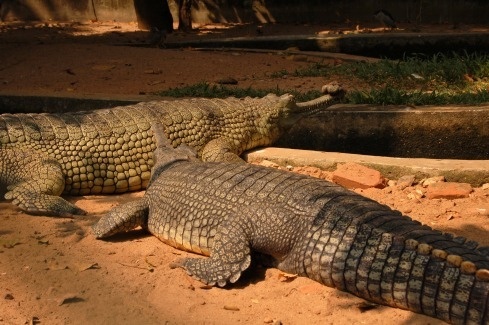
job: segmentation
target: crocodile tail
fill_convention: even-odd
[[[327,285],[356,295],[372,302],[409,310],[440,319],[453,324],[489,324],[489,258],[476,243],[434,230],[373,201],[359,196],[345,195],[330,200],[316,217],[308,232],[305,242],[281,263],[285,271],[300,274]]]
[[[405,239],[375,230],[370,235],[363,254],[358,260],[355,272],[345,272],[346,277],[344,281],[351,284],[349,291],[369,300],[379,303],[410,310],[440,319],[455,324],[488,324],[489,271],[485,269],[478,269],[473,262],[465,261],[458,255],[448,253],[444,250],[434,248],[430,244],[420,243],[413,239]],[[348,256],[345,260],[346,264],[355,264]],[[365,256],[368,251],[369,256]]]
[[[197,153],[194,149],[182,143],[178,148],[174,149],[166,135],[163,125],[160,123],[155,123],[151,126],[156,142],[156,148],[153,154],[154,161],[154,165],[151,171],[151,176],[149,184],[151,184],[158,178],[160,174],[175,163],[180,162],[186,162],[192,160],[197,160]]]

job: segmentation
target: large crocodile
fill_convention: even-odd
[[[61,198],[61,194],[79,195],[117,193],[145,189],[150,177],[150,170],[153,165],[152,155],[155,145],[150,127],[152,122],[160,122],[165,125],[166,131],[174,146],[184,143],[195,148],[204,161],[243,161],[238,157],[242,152],[256,147],[270,145],[300,118],[330,105],[334,97],[325,95],[309,102],[297,103],[291,94],[279,96],[270,94],[262,98],[192,99],[145,102],[134,105],[94,111],[59,114],[0,114],[0,193],[27,213],[52,215],[83,214],[83,210]]]
[[[374,201],[326,181],[260,166],[228,163],[206,163],[198,161],[188,148],[174,149],[167,145],[158,148],[155,153],[157,164],[153,170],[151,182],[143,198],[115,207],[92,228],[98,239],[141,226],[169,245],[188,251],[211,256],[207,258],[188,258],[178,262],[188,273],[207,284],[223,286],[229,282],[235,282],[250,264],[250,252],[258,252],[271,258],[274,266],[286,272],[298,274],[377,303],[405,309],[435,317],[454,324],[489,324],[489,256],[486,248],[478,247],[477,243],[432,229]],[[157,140],[164,142],[162,131],[157,131]]]

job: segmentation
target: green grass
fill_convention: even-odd
[[[462,89],[486,83],[489,79],[489,56],[484,54],[454,54],[448,55],[440,54],[429,57],[418,55],[414,57],[408,57],[401,60],[381,60],[375,63],[360,62],[344,63],[340,65],[331,65],[319,63],[314,63],[307,67],[290,72],[283,70],[273,73],[272,77],[279,78],[288,75],[299,77],[325,77],[329,79],[340,76],[356,79],[367,83],[374,88],[390,85],[400,89],[411,89],[415,88],[427,90],[452,89]],[[468,81],[467,75],[475,81]]]
[[[310,91],[303,93],[293,90],[288,90],[276,88],[274,89],[265,89],[243,88],[209,84],[204,82],[203,82],[192,85],[183,87],[172,88],[168,90],[157,92],[156,95],[179,98],[184,97],[195,97],[218,98],[235,97],[239,98],[250,97],[263,97],[270,93],[281,95],[287,93],[295,95],[298,101],[307,101],[318,97],[321,95],[319,91]]]
[[[489,90],[482,90],[474,92],[468,92],[440,93],[435,91],[431,92],[423,92],[419,91],[409,92],[390,87],[386,87],[381,89],[374,89],[367,91],[355,91],[348,93],[344,101],[344,102],[352,104],[390,105],[442,105],[457,104],[461,105],[466,104],[477,105],[489,102]]]
[[[381,60],[375,63],[360,62],[346,63],[334,66],[322,63],[314,63],[308,66],[291,72],[283,70],[271,74],[271,78],[281,78],[285,76],[304,77],[323,77],[327,80],[350,80],[353,85],[359,84],[361,89],[349,91],[343,101],[344,103],[359,104],[390,105],[417,105],[480,104],[489,102],[489,55],[479,54],[454,54],[448,55],[439,54],[429,57],[420,55],[395,61],[391,60]],[[248,96],[253,97],[262,97],[270,93],[280,94],[289,93],[295,95],[298,101],[306,101],[317,97],[321,95],[319,91],[310,91],[302,93],[292,89],[265,89],[243,88],[232,86],[211,85],[204,82],[193,85],[171,89],[157,93],[162,96],[179,97],[214,97],[223,98],[232,96],[240,98]]]

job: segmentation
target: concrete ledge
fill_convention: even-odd
[[[489,160],[467,160],[408,158],[397,158],[361,155],[349,154],[333,152],[323,152],[304,150],[270,147],[249,152],[245,154],[245,158],[248,162],[255,163],[264,160],[268,160],[276,163],[282,166],[290,165],[295,166],[313,166],[324,170],[331,171],[336,169],[337,164],[349,162],[353,162],[367,166],[380,171],[385,178],[396,180],[405,175],[415,175],[417,180],[428,177],[437,176],[444,176],[447,181],[456,182],[468,183],[475,187],[478,187],[485,183],[489,183]]]
[[[489,159],[489,129],[486,122],[489,121],[489,105],[473,106],[452,105],[448,106],[390,106],[356,105],[341,104],[332,106],[312,116],[302,119],[285,135],[276,143],[277,147],[334,152],[342,152],[380,156],[415,158],[416,157],[446,159]]]
[[[455,34],[439,33],[400,33],[395,32],[382,34],[353,34],[328,36],[330,35],[306,35],[242,37],[219,39],[206,39],[165,43],[167,48],[195,47],[200,48],[238,47],[243,48],[266,49],[277,49],[284,50],[291,47],[296,47],[303,51],[315,51],[338,52],[365,56],[384,57],[400,57],[406,53],[422,53],[427,55],[442,52],[451,52],[455,49],[463,49],[468,52],[489,50],[489,33],[459,33]]]

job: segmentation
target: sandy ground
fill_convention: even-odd
[[[437,320],[402,310],[381,306],[362,312],[363,300],[316,283],[306,278],[288,278],[275,269],[265,269],[259,266],[251,268],[237,284],[224,288],[206,288],[190,278],[180,269],[170,269],[169,264],[179,257],[190,255],[165,245],[139,230],[105,241],[95,240],[89,228],[101,215],[120,203],[142,196],[143,192],[122,195],[75,197],[69,199],[89,212],[88,216],[68,219],[26,215],[5,201],[0,201],[0,324],[290,324],[442,324]],[[213,82],[225,77],[233,77],[244,87],[317,89],[328,81],[321,78],[290,78],[277,80],[269,77],[270,73],[284,69],[290,70],[309,64],[310,58],[299,58],[282,54],[218,53],[200,52],[189,49],[177,50],[115,46],[111,44],[143,42],[146,36],[137,30],[134,24],[97,23],[85,25],[71,24],[54,24],[29,28],[0,24],[0,92],[70,93],[141,94],[200,81]],[[484,245],[489,245],[488,231],[489,189],[476,188],[469,198],[452,200],[430,200],[421,196],[422,186],[416,185],[402,189],[392,186],[382,190],[374,189],[357,191],[403,212],[431,226],[475,239]],[[169,37],[199,37],[196,33],[189,36],[176,34]],[[315,32],[311,26],[304,26],[305,32]],[[220,35],[225,32],[219,30],[207,32]],[[315,170],[305,169],[306,173],[315,174]],[[346,83],[346,88],[359,86]]]

